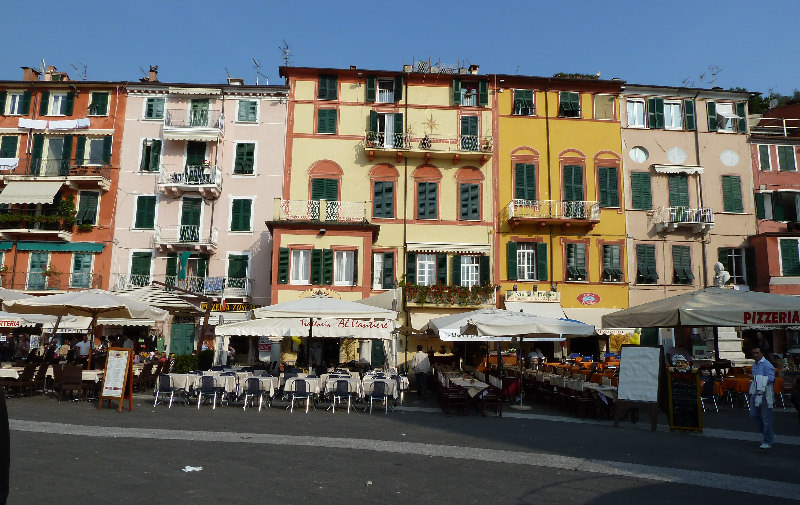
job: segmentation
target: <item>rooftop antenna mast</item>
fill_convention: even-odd
[[[254,58],[251,58],[255,66],[256,72],[256,85],[259,85],[259,76],[263,77],[267,80],[266,84],[269,85],[269,81],[268,77],[264,74],[260,72],[260,65],[258,61]]]
[[[79,61],[77,62],[78,66],[71,64],[71,65],[80,76],[82,81],[86,81],[87,79],[87,65]]]
[[[716,87],[716,83],[718,75],[724,70],[725,69],[723,69],[716,65],[711,65],[708,67],[710,73],[712,77],[710,83],[712,87]]]
[[[290,66],[290,51],[288,43],[287,43],[284,38],[283,43],[280,47],[279,45],[279,49],[281,52],[282,58],[284,61],[284,66]]]

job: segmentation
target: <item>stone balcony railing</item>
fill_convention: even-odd
[[[515,199],[510,201],[503,212],[505,219],[513,224],[526,221],[557,222],[573,222],[577,221],[594,222],[599,221],[600,215],[599,203],[595,201],[573,201],[551,200],[529,200]]]
[[[696,208],[673,206],[666,206],[653,210],[652,220],[656,227],[657,231],[673,231],[680,227],[690,227],[696,232],[709,232],[714,226],[714,216],[713,209],[709,208]]]
[[[275,199],[276,207],[275,212],[276,220],[289,221],[341,222],[368,222],[368,216],[369,202],[357,202],[326,200],[293,200]]]

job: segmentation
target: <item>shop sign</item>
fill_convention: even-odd
[[[529,291],[506,291],[506,301],[511,302],[560,302],[560,297],[561,293],[556,291]]]
[[[216,302],[211,304],[211,311],[220,312],[246,312],[262,307],[259,305],[244,303],[226,303],[224,309],[220,303]],[[201,302],[201,310],[206,310],[207,306],[207,302]]]
[[[585,292],[578,295],[577,300],[580,303],[584,305],[592,305],[596,304],[600,302],[600,298],[599,294],[589,292]]]
[[[259,337],[258,347],[258,351],[261,352],[271,352],[272,348],[272,343],[269,339],[269,337],[267,337],[261,336],[263,337]]]
[[[371,320],[364,320],[349,318],[339,318],[335,319],[316,319],[312,322],[314,327],[327,328],[335,327],[340,328],[375,329],[393,329],[390,325],[390,321],[388,320],[377,321]],[[303,318],[301,322],[302,326],[307,327],[309,326],[309,318]]]
[[[18,320],[4,319],[5,320],[0,320],[0,327],[5,328],[15,328],[20,326],[22,321]]]
[[[750,312],[744,312],[743,319],[743,324],[748,325],[758,325],[762,324],[773,325],[800,324],[800,311],[754,311]]]

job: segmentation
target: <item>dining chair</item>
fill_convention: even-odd
[[[245,410],[248,404],[248,400],[252,403],[257,396],[259,399],[259,403],[258,410],[261,411],[265,393],[267,393],[260,388],[260,382],[258,378],[251,377],[247,379],[244,397],[244,405],[243,410]]]
[[[385,414],[388,414],[388,396],[386,392],[386,383],[381,380],[376,380],[373,384],[373,389],[369,396],[370,404],[369,409],[369,413],[372,414],[373,406],[373,401],[383,401],[385,408]]]
[[[311,400],[311,392],[308,390],[306,381],[301,379],[295,379],[293,382],[293,389],[290,393],[290,413],[293,413],[293,407],[296,400],[300,401],[305,400],[306,402],[306,413],[308,413]]]
[[[198,392],[198,399],[197,408],[199,409],[202,402],[203,396],[209,397],[209,396],[213,398],[212,411],[216,406],[217,393],[218,394],[220,389],[215,386],[215,378],[212,376],[202,376],[201,379],[201,384],[200,388]]]
[[[342,401],[347,400],[347,413],[349,414],[351,406],[351,401],[352,395],[349,389],[349,382],[346,380],[336,380],[336,388],[332,394],[332,412],[335,413],[335,408],[337,401]]]
[[[155,394],[154,407],[158,404],[160,396],[164,396],[169,395],[169,401],[168,408],[171,408],[175,394],[176,393],[185,395],[185,390],[179,388],[173,387],[170,376],[166,374],[158,375],[157,384],[157,388]],[[188,405],[188,394],[186,397],[186,402]]]

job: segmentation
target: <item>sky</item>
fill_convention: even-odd
[[[800,86],[800,50],[795,40],[800,26],[800,0],[612,1],[567,0],[421,1],[296,0],[292,1],[238,0],[215,1],[201,0],[74,0],[67,2],[30,0],[6,3],[1,10],[0,47],[6,48],[0,58],[0,80],[20,80],[23,66],[40,67],[42,59],[80,81],[84,72],[89,80],[139,80],[151,65],[158,65],[160,82],[221,83],[229,74],[253,85],[257,77],[253,57],[260,63],[260,84],[283,84],[277,68],[284,64],[281,45],[288,44],[290,66],[399,70],[413,60],[431,60],[452,65],[480,64],[480,74],[492,73],[549,76],[557,72],[600,74],[602,79],[619,78],[633,84],[739,87],[754,91],[790,94]]]

